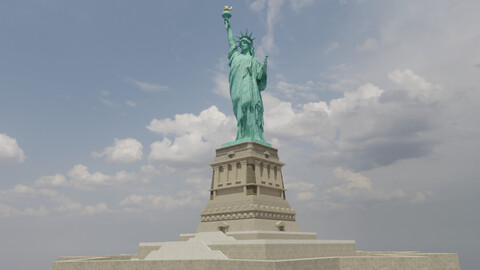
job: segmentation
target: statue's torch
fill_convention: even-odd
[[[222,14],[222,18],[223,16],[224,20],[227,20],[231,18],[231,16],[232,16],[230,11],[232,10],[232,7],[228,8],[230,7],[226,6],[225,5],[224,10]]]

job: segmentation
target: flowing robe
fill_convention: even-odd
[[[229,76],[230,94],[232,101],[234,114],[237,120],[237,134],[236,141],[242,140],[245,141],[260,141],[265,142],[263,135],[263,104],[260,92],[266,88],[267,77],[265,72],[256,57],[246,54],[241,54],[238,50],[238,46],[232,47],[228,55],[230,70]]]

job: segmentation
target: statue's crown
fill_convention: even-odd
[[[238,42],[242,40],[242,39],[246,39],[248,41],[253,44],[253,41],[256,39],[252,37],[253,32],[252,31],[249,35],[248,30],[247,28],[245,34],[240,31],[240,36],[237,36],[238,40]]]

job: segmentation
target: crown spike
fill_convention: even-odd
[[[237,35],[238,41],[239,42],[241,41],[239,40],[245,39],[252,43],[253,43],[253,40],[257,39],[252,37],[253,33],[253,32],[248,33],[248,28],[246,28],[246,32],[244,34],[241,30],[240,33],[242,35],[238,36]]]

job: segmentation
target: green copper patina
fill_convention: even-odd
[[[265,57],[263,64],[260,64],[255,56],[254,51],[252,33],[248,34],[248,30],[244,33],[238,36],[238,46],[236,43],[230,25],[229,18],[232,16],[230,12],[231,8],[225,7],[222,15],[227,33],[228,40],[230,48],[228,55],[230,70],[229,76],[230,94],[232,102],[234,114],[237,120],[237,135],[236,140],[222,145],[223,147],[245,142],[255,142],[270,146],[265,140],[263,134],[264,129],[263,112],[264,112],[261,91],[265,90],[267,83],[267,62],[268,56]],[[237,50],[240,46],[241,51]]]

